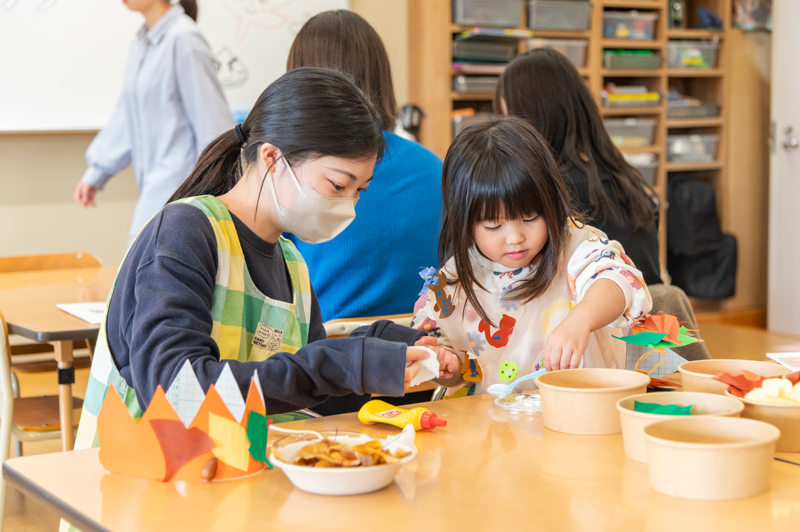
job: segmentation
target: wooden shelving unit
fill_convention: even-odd
[[[723,31],[668,28],[669,0],[593,0],[590,30],[586,31],[533,30],[534,37],[542,38],[585,39],[587,43],[586,64],[580,71],[600,106],[601,92],[607,78],[630,79],[633,84],[643,80],[652,89],[662,94],[662,104],[652,107],[622,108],[600,108],[603,117],[644,117],[657,119],[654,145],[646,148],[622,148],[626,153],[654,153],[658,162],[654,188],[662,199],[661,206],[660,242],[662,267],[666,265],[666,194],[669,175],[676,172],[699,171],[709,178],[717,188],[720,215],[724,221],[727,215],[727,164],[728,112],[726,98],[729,68],[726,41],[730,27],[731,0],[687,0],[688,27],[698,26],[694,6],[710,8],[723,19]],[[479,110],[489,110],[494,93],[459,93],[452,91],[451,45],[454,35],[472,27],[452,23],[451,0],[408,0],[409,30],[409,95],[412,102],[420,106],[425,114],[419,136],[419,141],[443,158],[452,139],[451,111],[469,106]],[[658,14],[654,41],[607,39],[603,37],[603,13],[607,10],[634,10]],[[716,38],[719,45],[717,67],[709,70],[671,69],[667,67],[667,46],[671,39],[711,40]],[[719,134],[716,160],[706,163],[683,163],[667,162],[667,135],[698,132]],[[672,85],[684,93],[702,100],[722,104],[721,116],[712,118],[667,119],[666,97]],[[662,67],[654,70],[635,69],[627,70],[607,69],[601,64],[604,49],[632,49],[653,50],[664,56]],[[521,1],[522,23],[513,29],[527,29],[527,10]],[[519,52],[525,51],[525,43],[520,39]]]

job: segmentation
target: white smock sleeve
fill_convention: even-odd
[[[195,138],[197,156],[199,157],[205,147],[222,133],[234,127],[235,124],[227,104],[217,73],[209,46],[199,33],[188,33],[177,39],[175,53],[176,77],[182,104]]]
[[[568,275],[577,302],[581,301],[591,285],[600,279],[608,279],[616,283],[625,294],[625,312],[608,326],[613,327],[631,327],[637,318],[650,311],[652,307],[652,300],[641,273],[627,255],[619,242],[608,239],[602,231],[587,227],[575,234],[585,236],[585,240],[579,244],[568,262]]]

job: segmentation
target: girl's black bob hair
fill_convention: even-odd
[[[513,220],[539,215],[545,220],[549,238],[540,253],[540,260],[535,274],[515,287],[508,296],[512,300],[528,302],[542,295],[558,275],[568,238],[570,220],[581,225],[584,221],[573,209],[569,195],[547,143],[531,125],[519,118],[503,118],[484,122],[468,127],[456,137],[444,160],[442,185],[443,215],[439,244],[439,257],[441,265],[453,257],[459,287],[465,294],[467,300],[483,319],[494,326],[476,296],[474,287],[484,289],[476,279],[470,258],[470,251],[474,244],[473,232],[476,225],[484,221]]]

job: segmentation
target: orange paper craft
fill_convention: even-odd
[[[792,382],[793,386],[798,384],[799,382],[800,384],[800,371],[793,373],[786,375],[786,378],[791,382]]]
[[[101,464],[109,471],[161,481],[180,480],[203,481],[202,470],[209,460],[215,458],[213,451],[218,445],[209,437],[209,418],[212,413],[246,429],[251,411],[266,415],[266,410],[254,378],[251,382],[242,422],[238,423],[212,384],[188,429],[183,423],[168,401],[162,388],[158,387],[149,406],[138,423],[131,416],[113,385],[109,387],[97,420]],[[265,465],[249,456],[247,470],[241,470],[219,460],[214,480],[231,479],[260,471]],[[245,437],[244,444],[250,447]]]
[[[750,391],[756,388],[760,388],[766,377],[758,375],[744,369],[739,375],[734,375],[727,373],[718,374],[712,378],[729,385],[728,390],[732,395],[742,398]]]
[[[647,332],[666,333],[667,335],[660,341],[668,342],[679,345],[683,344],[678,338],[680,330],[680,323],[674,315],[670,314],[659,313],[655,315],[647,314],[640,319],[640,323],[632,328],[633,335],[642,332]]]

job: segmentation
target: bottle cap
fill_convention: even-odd
[[[430,412],[423,412],[420,418],[420,425],[422,429],[427,430],[431,430],[438,426],[443,427],[447,425],[447,421],[439,418],[434,413]]]

